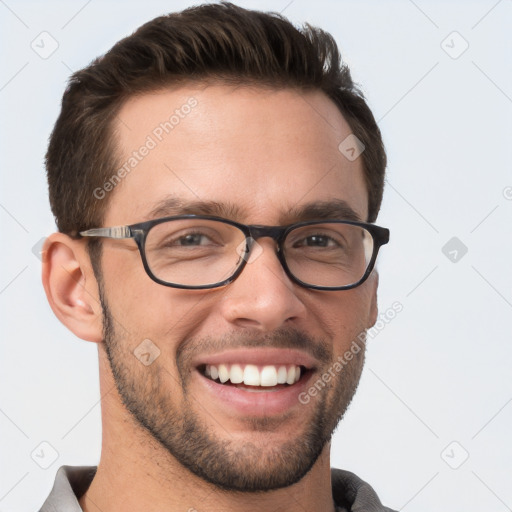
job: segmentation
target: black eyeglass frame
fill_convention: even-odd
[[[211,289],[225,286],[236,280],[245,267],[249,258],[243,256],[239,265],[235,271],[229,278],[217,283],[205,285],[183,285],[163,281],[153,274],[146,259],[145,244],[149,232],[154,226],[173,220],[198,219],[217,221],[234,226],[244,233],[246,242],[245,253],[249,255],[255,240],[264,237],[269,237],[276,241],[277,245],[276,254],[283,268],[290,279],[297,284],[306,288],[325,291],[336,291],[352,289],[362,284],[369,276],[373,270],[380,247],[388,243],[390,235],[389,229],[372,224],[363,222],[338,219],[322,219],[305,221],[282,226],[247,225],[219,217],[203,215],[187,214],[183,215],[160,218],[130,225],[90,229],[78,233],[79,237],[98,237],[116,239],[134,239],[138,247],[145,271],[152,280],[161,285],[181,289]],[[330,224],[328,223],[345,224],[361,227],[368,231],[373,239],[373,253],[364,275],[355,283],[339,287],[328,287],[308,284],[300,280],[292,273],[287,264],[283,252],[283,244],[289,233],[300,227],[317,224]]]

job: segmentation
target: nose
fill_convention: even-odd
[[[221,300],[221,309],[223,317],[230,323],[240,327],[254,328],[263,331],[271,331],[283,326],[288,323],[305,317],[306,309],[304,304],[296,294],[298,286],[289,279],[277,257],[274,240],[262,239],[252,247],[251,254],[242,272],[235,281],[226,288]]]

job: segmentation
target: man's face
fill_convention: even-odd
[[[218,486],[247,492],[289,486],[304,476],[320,455],[355,392],[363,365],[364,350],[333,373],[333,366],[361,333],[375,322],[376,277],[349,291],[314,291],[292,283],[277,260],[275,241],[261,237],[255,257],[232,284],[211,290],[184,290],[158,285],[147,276],[133,240],[103,240],[101,287],[107,351],[119,394],[133,418],[190,471]],[[143,145],[152,147],[114,190],[105,220],[105,226],[123,225],[183,213],[212,214],[247,224],[282,225],[311,218],[311,208],[344,201],[362,221],[367,219],[367,196],[360,159],[350,162],[338,150],[338,144],[350,134],[350,129],[332,102],[324,94],[213,85],[147,94],[130,100],[121,108],[116,129],[122,166]],[[298,382],[268,387],[218,382],[205,374],[206,367],[223,365],[255,366],[262,373],[264,367],[286,368],[288,376],[296,366],[302,369]],[[147,366],[135,356],[134,350],[144,341],[157,358]],[[179,121],[167,133],[161,127],[178,108]],[[317,382],[318,391],[307,403],[298,398]]]

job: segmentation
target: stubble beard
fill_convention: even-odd
[[[217,487],[225,490],[256,493],[287,487],[301,480],[314,465],[347,409],[356,391],[364,362],[364,346],[333,380],[332,388],[321,389],[308,406],[314,407],[313,414],[305,412],[306,423],[296,437],[275,446],[258,446],[250,441],[250,433],[246,442],[219,438],[193,408],[197,402],[187,389],[188,379],[186,370],[181,366],[187,357],[177,357],[177,365],[180,376],[180,382],[168,372],[158,359],[147,367],[142,365],[126,347],[127,341],[116,335],[113,319],[100,284],[100,298],[103,310],[104,346],[118,392],[125,406],[136,422],[178,462],[194,474]],[[269,342],[269,346],[283,346],[283,341],[288,348],[296,342],[304,344],[311,343],[311,338],[292,329],[279,332],[278,343]],[[272,430],[276,422],[269,418],[247,420],[247,427],[258,433]],[[172,401],[172,391],[167,384],[171,381],[176,386],[181,385],[182,404],[179,408]],[[332,350],[323,348],[324,369],[332,365],[333,357]],[[204,346],[205,340],[192,340],[192,346]],[[323,351],[317,341],[319,356]],[[319,373],[314,382],[321,377]]]

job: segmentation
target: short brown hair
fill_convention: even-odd
[[[51,136],[46,161],[51,206],[59,231],[71,234],[101,225],[109,199],[97,199],[93,193],[118,167],[112,124],[123,103],[131,96],[170,85],[197,81],[218,80],[239,85],[254,84],[278,89],[321,90],[335,103],[350,126],[353,134],[366,145],[362,157],[369,202],[368,222],[376,219],[382,199],[386,158],[380,131],[362,93],[353,82],[348,67],[343,64],[336,43],[329,33],[308,25],[298,30],[280,14],[257,12],[225,2],[219,4],[206,4],[156,18],[140,27],[134,34],[116,43],[110,51],[73,75],[63,96],[62,109]]]

